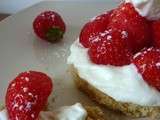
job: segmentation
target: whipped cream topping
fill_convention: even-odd
[[[39,119],[42,120],[85,120],[87,116],[87,112],[86,111],[80,103],[76,103],[75,105],[69,106],[65,106],[58,109],[54,111],[44,111],[40,112]],[[9,120],[8,115],[6,109],[5,109],[1,111],[0,112],[0,120]]]
[[[125,0],[125,2],[129,2],[132,3],[135,8],[141,16],[145,17],[150,20],[156,20],[160,19],[160,0]]]
[[[98,65],[91,62],[87,53],[88,49],[83,47],[79,42],[79,39],[72,44],[72,45],[70,49],[71,53],[68,59],[68,64],[72,64],[78,70],[78,74],[90,84],[104,93],[110,96],[116,100],[120,102],[127,102],[145,106],[159,106],[160,104],[160,92],[151,87],[143,80],[142,76],[138,73],[135,65],[133,64],[128,65],[120,67],[118,67],[110,65]]]

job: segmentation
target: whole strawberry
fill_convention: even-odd
[[[54,43],[54,42],[59,40],[62,39],[66,29],[65,24],[63,20],[59,14],[53,11],[46,11],[42,13],[36,17],[33,23],[33,28],[36,35],[40,38],[49,42]]]
[[[112,30],[109,29],[104,32],[99,34],[99,36],[97,36],[88,51],[89,56],[92,62],[98,64],[109,65],[120,66],[127,65],[131,63],[130,59],[132,58],[132,54],[128,48],[126,42],[125,42],[127,37],[121,37],[124,35],[120,33],[122,32],[118,32],[117,29],[115,30],[112,29]]]
[[[34,71],[28,71],[30,72],[25,72],[18,75],[9,85],[6,96],[6,107],[8,112],[9,118],[9,120],[36,120],[38,116],[40,111],[44,108],[47,102],[48,97],[50,94],[52,90],[52,82],[50,77],[43,73]]]
[[[126,42],[127,42],[129,47],[131,48],[133,53],[135,53],[139,51],[145,47],[147,47],[151,45],[151,34],[149,22],[146,19],[139,15],[139,14],[135,9],[132,4],[128,3],[124,3],[126,4],[121,4],[118,8],[113,11],[111,17],[110,16],[110,21],[108,25],[108,29],[112,29],[116,28],[121,30],[122,31],[126,31],[126,36],[130,36],[130,39],[127,39]]]
[[[110,12],[107,12],[98,16],[97,16],[84,25],[84,26],[81,31],[80,36],[79,35],[80,42],[83,46],[87,48],[91,46],[90,45],[94,39],[100,32],[104,32],[107,28],[107,26],[109,22],[109,18],[112,12],[113,11],[108,11]]]
[[[137,66],[138,70],[142,75],[143,79],[151,86],[156,88],[156,89],[160,90],[160,49],[158,49],[151,47],[153,48],[145,49],[135,55],[133,59],[133,63]]]

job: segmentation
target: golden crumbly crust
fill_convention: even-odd
[[[107,120],[104,118],[104,114],[102,110],[98,107],[84,106],[86,110],[88,115],[86,120]]]
[[[70,70],[72,74],[75,81],[75,83],[79,90],[81,90],[83,92],[94,101],[98,103],[103,106],[113,110],[120,111],[126,115],[132,117],[136,118],[145,117],[151,117],[155,119],[160,119],[160,106],[156,107],[142,106],[130,103],[125,103],[119,102],[115,100],[111,97],[105,94],[97,89],[91,85],[85,80],[79,77],[77,70],[72,65]]]

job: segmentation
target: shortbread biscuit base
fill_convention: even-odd
[[[127,103],[119,102],[115,100],[111,97],[105,94],[91,85],[85,80],[80,77],[77,70],[76,69],[72,64],[70,67],[70,70],[73,76],[75,83],[79,90],[83,92],[90,98],[94,101],[103,106],[113,110],[120,111],[126,115],[135,118],[148,117],[157,118],[155,119],[160,119],[160,106],[156,107],[146,106],[142,106],[130,103]]]
[[[85,120],[106,120],[104,116],[104,114],[102,110],[98,107],[94,106],[84,106],[85,110],[86,108],[87,114],[87,119]]]

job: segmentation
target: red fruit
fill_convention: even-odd
[[[49,77],[45,74],[40,72],[30,71],[29,72],[25,72],[18,75],[9,85],[6,96],[6,107],[8,112],[9,118],[9,120],[36,120],[37,116],[38,118],[39,113],[45,106],[47,102],[48,97],[50,94],[52,90],[52,82],[50,77]]]
[[[148,22],[145,18],[141,17],[135,9],[132,4],[128,3],[126,3],[121,5],[116,9],[114,10],[110,18],[110,23],[108,25],[108,29],[112,29],[116,28],[127,32],[131,39],[127,39],[126,41],[129,46],[132,50],[133,53],[135,53],[144,48],[150,45],[150,30]]]
[[[97,64],[109,65],[120,66],[130,64],[130,59],[132,55],[127,47],[125,42],[126,38],[124,37],[123,39],[121,32],[119,32],[116,30],[108,30],[103,33],[102,33],[94,40],[97,40],[97,42],[92,44],[92,45],[88,52],[90,57],[91,61]]]
[[[152,32],[153,42],[154,46],[160,48],[160,20],[158,21],[153,21],[152,24]]]
[[[65,28],[66,30],[65,24],[63,20],[59,14],[53,11],[46,11],[42,13],[36,17],[33,23],[33,28],[36,35],[42,39],[52,43],[63,38],[63,34],[65,33]]]
[[[96,35],[97,36],[100,32],[104,32],[106,29],[109,22],[109,18],[111,13],[112,13],[112,11],[108,11],[110,12],[107,12],[96,17],[92,19],[92,20],[85,24],[81,31],[80,36],[79,35],[80,42],[83,46],[87,48],[90,47],[90,44]]]
[[[159,90],[160,90],[160,49],[152,48],[148,48],[150,49],[146,49],[140,52],[134,56],[133,61],[133,62],[137,67],[139,71],[142,75],[144,80],[150,85],[153,87],[154,87]]]

